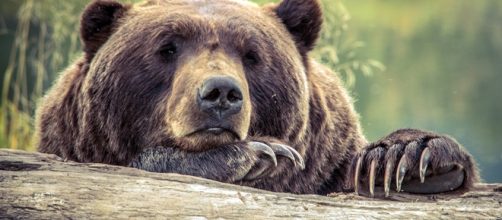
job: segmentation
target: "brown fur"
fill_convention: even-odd
[[[97,1],[89,5],[81,18],[81,32],[85,55],[61,75],[53,87],[39,104],[36,120],[36,139],[40,151],[59,155],[70,160],[124,165],[133,164],[143,169],[160,172],[175,172],[242,184],[269,190],[300,193],[325,193],[352,189],[350,166],[367,142],[362,134],[352,101],[337,75],[308,57],[308,52],[313,48],[322,24],[322,15],[318,1],[285,0],[281,3],[261,7],[242,1],[156,0],[133,6],[125,6],[112,1]],[[198,110],[194,100],[200,87],[207,78],[215,75],[232,77],[243,90],[243,106],[241,111],[226,120],[234,134],[226,133],[218,136],[195,132],[208,117]],[[281,157],[273,172],[265,178],[245,180],[242,176],[264,161],[248,144],[253,141],[286,144],[297,150],[306,164],[304,171]],[[470,173],[467,186],[478,177],[473,165],[464,163]],[[459,149],[460,154],[472,161],[468,155]],[[390,142],[400,141],[392,136]],[[174,44],[177,51],[169,51]]]

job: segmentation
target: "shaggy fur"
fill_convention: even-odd
[[[245,1],[229,0],[155,0],[132,6],[102,0],[91,3],[82,14],[81,33],[84,55],[63,73],[39,105],[36,116],[36,141],[40,152],[52,153],[74,161],[128,165],[155,172],[173,172],[192,175],[280,192],[309,193],[325,194],[336,191],[352,190],[357,158],[362,158],[360,182],[368,183],[368,165],[374,160],[378,162],[377,183],[381,184],[385,160],[397,163],[404,154],[416,155],[408,157],[410,165],[417,166],[419,153],[427,146],[433,150],[428,175],[441,175],[439,168],[456,163],[465,169],[466,176],[462,188],[469,188],[478,178],[472,158],[452,138],[418,130],[400,130],[379,141],[369,145],[362,134],[352,101],[336,74],[309,58],[308,53],[314,46],[322,25],[321,5],[315,0],[286,0],[261,7]],[[242,88],[242,111],[216,123],[197,107],[196,98],[205,81],[214,76],[231,77]],[[217,135],[203,131],[208,124],[223,123],[228,132]],[[419,142],[421,147],[406,151],[412,143]],[[406,180],[417,177],[413,172],[408,172]],[[389,149],[399,143],[402,147]]]

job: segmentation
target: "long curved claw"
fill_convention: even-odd
[[[282,156],[287,158],[291,160],[296,167],[296,165],[295,158],[291,152],[286,145],[278,144],[270,144],[269,146],[273,149],[276,156]]]
[[[403,155],[401,159],[397,168],[396,177],[396,191],[399,192],[401,191],[402,182],[403,182],[405,175],[408,169],[407,159],[406,155]]]
[[[251,148],[252,146],[255,150],[259,151],[271,159],[275,167],[276,165],[277,167],[277,160],[274,151],[267,145],[263,143],[259,142],[250,142]]]
[[[295,167],[298,165],[299,165],[301,170],[305,169],[305,164],[303,159],[299,153],[293,148],[289,146],[282,144],[276,143],[272,143],[269,145],[273,148],[274,148],[276,155],[284,156],[288,158],[294,163]]]
[[[431,154],[429,148],[425,148],[422,153],[420,159],[420,163],[419,167],[420,169],[419,171],[421,183],[424,183],[425,180],[425,176],[428,165],[430,161],[430,156]]]
[[[371,197],[374,197],[375,180],[376,172],[376,165],[377,161],[375,159],[373,160],[372,160],[370,165],[369,180],[369,188]]]
[[[303,157],[294,149],[291,150],[291,151],[295,157],[296,158],[296,162],[300,165],[301,170],[304,170],[305,168],[305,163]]]
[[[390,193],[390,188],[392,176],[394,170],[395,164],[395,158],[390,158],[387,162],[386,164],[384,178],[384,185],[385,197],[388,197]]]
[[[354,179],[354,188],[356,195],[359,195],[359,176],[361,172],[362,166],[362,162],[364,155],[361,155],[358,159],[356,165]]]

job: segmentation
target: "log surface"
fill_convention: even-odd
[[[375,199],[358,196],[352,193],[339,193],[328,196],[287,194],[271,192],[213,181],[195,177],[173,174],[151,173],[131,168],[91,163],[64,162],[57,156],[39,153],[0,149],[0,218],[57,219],[65,218],[76,219],[102,219],[149,218],[172,219],[304,219],[364,218],[375,219],[428,219],[447,218],[502,219],[502,184],[478,184],[474,190],[463,194],[425,196],[405,194],[393,194],[387,199]]]

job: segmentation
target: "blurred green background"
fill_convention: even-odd
[[[454,137],[472,153],[480,165],[483,179],[488,182],[502,182],[502,91],[502,38],[502,0],[469,1],[465,0],[429,0],[413,1],[391,0],[323,0],[326,23],[320,42],[312,55],[339,73],[356,100],[356,108],[361,115],[362,125],[369,140],[376,140],[398,128],[408,127],[425,129],[448,134]],[[78,31],[79,14],[87,2],[78,0],[1,0],[0,5],[0,109],[0,147],[35,150],[31,143],[32,119],[36,101],[51,84],[55,77],[73,60],[80,55],[80,45]]]

